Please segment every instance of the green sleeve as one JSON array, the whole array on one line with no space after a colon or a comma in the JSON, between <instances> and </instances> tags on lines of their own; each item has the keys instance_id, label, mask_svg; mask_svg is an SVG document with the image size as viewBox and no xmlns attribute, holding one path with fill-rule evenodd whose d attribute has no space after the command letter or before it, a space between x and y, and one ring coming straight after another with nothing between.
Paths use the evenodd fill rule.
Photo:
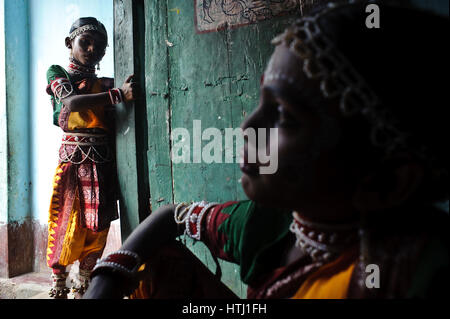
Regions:
<instances>
[{"instance_id":1,"label":"green sleeve","mask_svg":"<svg viewBox=\"0 0 450 319\"><path fill-rule=\"evenodd\" d=\"M249 200L236 203L223 209L222 212L231 215L219 228L218 231L223 233L228 239L224 249L225 253L231 255L236 262L240 265L240 270L241 280L247 284L260 275L273 267L274 259L269 252L269 249L277 243L289 233L289 226L292 220L291 214L286 210L270 208L265 208L252 201Z\"/></svg>"},{"instance_id":2,"label":"green sleeve","mask_svg":"<svg viewBox=\"0 0 450 319\"><path fill-rule=\"evenodd\" d=\"M47 71L47 82L48 84L56 78L58 77L69 78L69 76L67 72L61 66L57 65L51 65Z\"/></svg>"},{"instance_id":3,"label":"green sleeve","mask_svg":"<svg viewBox=\"0 0 450 319\"><path fill-rule=\"evenodd\" d=\"M51 65L47 71L47 84L48 86L51 82L57 78L66 78L70 80L70 78L66 71L61 66L57 65ZM47 91L51 96L51 101L53 108L53 123L54 125L58 126L58 121L59 117L63 104L55 98L47 86Z\"/></svg>"}]
</instances>

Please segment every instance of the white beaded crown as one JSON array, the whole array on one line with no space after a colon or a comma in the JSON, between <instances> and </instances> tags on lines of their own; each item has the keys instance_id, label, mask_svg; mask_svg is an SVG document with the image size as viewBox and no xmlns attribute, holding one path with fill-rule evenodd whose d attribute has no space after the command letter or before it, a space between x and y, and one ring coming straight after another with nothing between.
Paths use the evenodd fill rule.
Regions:
<instances>
[{"instance_id":1,"label":"white beaded crown","mask_svg":"<svg viewBox=\"0 0 450 319\"><path fill-rule=\"evenodd\" d=\"M341 111L344 116L351 116L359 113L368 119L374 126L371 137L374 144L391 150L396 149L404 143L406 135L395 127L395 122L389 111L381 106L381 102L379 98L347 58L338 50L330 39L321 29L318 20L339 6L330 3L326 8L313 15L300 18L294 24L272 40L272 44L277 45L284 44L297 56L303 60L303 72L308 78L320 80L320 90L325 98L338 98Z\"/></svg>"}]
</instances>

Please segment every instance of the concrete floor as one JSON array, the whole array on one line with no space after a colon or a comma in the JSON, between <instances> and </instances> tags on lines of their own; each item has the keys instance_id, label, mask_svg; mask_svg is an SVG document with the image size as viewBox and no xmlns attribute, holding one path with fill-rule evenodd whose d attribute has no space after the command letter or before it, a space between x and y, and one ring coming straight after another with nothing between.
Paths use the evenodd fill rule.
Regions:
<instances>
[{"instance_id":1,"label":"concrete floor","mask_svg":"<svg viewBox=\"0 0 450 319\"><path fill-rule=\"evenodd\" d=\"M50 268L44 268L42 271L38 272L29 273L11 278L0 278L0 299L51 299L48 294L52 281ZM104 256L120 248L121 244L120 231L120 223L118 219L117 221L112 222L103 256ZM69 275L66 282L67 287L71 287L71 280L78 271L78 262L75 262L73 265L68 267ZM73 294L69 293L68 298L73 300Z\"/></svg>"},{"instance_id":2,"label":"concrete floor","mask_svg":"<svg viewBox=\"0 0 450 319\"><path fill-rule=\"evenodd\" d=\"M51 271L48 269L38 273L30 273L7 279L0 279L0 299L51 299L48 294L51 287ZM78 264L77 262L69 268L69 275L67 279L67 287L71 287L71 281L73 277L78 271ZM69 292L68 298L73 300L73 294Z\"/></svg>"},{"instance_id":3,"label":"concrete floor","mask_svg":"<svg viewBox=\"0 0 450 319\"><path fill-rule=\"evenodd\" d=\"M46 270L38 273L30 273L15 277L6 279L0 278L0 299L29 299L38 297L40 299L45 299L49 298L48 293L51 286L51 274L50 270Z\"/></svg>"}]
</instances>

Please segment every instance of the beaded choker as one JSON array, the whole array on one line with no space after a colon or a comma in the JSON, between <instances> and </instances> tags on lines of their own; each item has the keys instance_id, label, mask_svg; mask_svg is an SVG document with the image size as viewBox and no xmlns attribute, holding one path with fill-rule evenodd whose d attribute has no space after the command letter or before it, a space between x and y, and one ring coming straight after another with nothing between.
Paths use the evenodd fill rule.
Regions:
<instances>
[{"instance_id":1,"label":"beaded choker","mask_svg":"<svg viewBox=\"0 0 450 319\"><path fill-rule=\"evenodd\" d=\"M95 76L95 67L89 67L83 66L77 63L76 63L74 59L70 59L70 62L68 68L68 72L72 74L93 77Z\"/></svg>"},{"instance_id":2,"label":"beaded choker","mask_svg":"<svg viewBox=\"0 0 450 319\"><path fill-rule=\"evenodd\" d=\"M308 221L300 217L299 213L295 212L293 214L293 221L290 227L290 231L294 233L296 237L296 241L295 245L299 247L315 261L318 262L327 262L337 257L350 245L358 239L358 234L357 230L360 223L348 224L340 224L336 225L326 224L322 224Z\"/></svg>"}]
</instances>

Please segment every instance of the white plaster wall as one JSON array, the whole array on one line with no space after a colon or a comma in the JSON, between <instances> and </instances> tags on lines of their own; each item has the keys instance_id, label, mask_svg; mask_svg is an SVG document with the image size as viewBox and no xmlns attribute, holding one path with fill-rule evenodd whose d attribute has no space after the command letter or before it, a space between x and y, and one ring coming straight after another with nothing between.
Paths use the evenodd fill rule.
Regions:
<instances>
[{"instance_id":1,"label":"white plaster wall","mask_svg":"<svg viewBox=\"0 0 450 319\"><path fill-rule=\"evenodd\" d=\"M62 130L52 124L52 109L49 97L45 92L46 84L46 71L51 64L58 64L64 67L68 66L69 51L64 44L64 40L68 35L72 23L80 17L94 16L104 24L108 32L109 44L105 56L100 65L101 69L98 73L99 76L113 77L114 68L113 63L113 0L30 0L30 42L31 102L31 137L32 161L31 165L32 183L32 204L33 218L39 220L41 224L47 224L53 176L57 163L58 151L62 134Z\"/></svg>"}]
</instances>

